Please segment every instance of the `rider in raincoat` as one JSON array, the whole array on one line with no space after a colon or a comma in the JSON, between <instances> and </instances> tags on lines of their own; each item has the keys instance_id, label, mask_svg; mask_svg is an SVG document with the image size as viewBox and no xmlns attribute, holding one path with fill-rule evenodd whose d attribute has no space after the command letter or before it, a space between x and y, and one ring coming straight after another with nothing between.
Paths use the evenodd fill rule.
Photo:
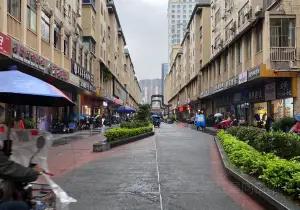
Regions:
<instances>
[{"instance_id":1,"label":"rider in raincoat","mask_svg":"<svg viewBox=\"0 0 300 210\"><path fill-rule=\"evenodd\" d=\"M200 127L203 131L204 130L206 126L206 121L205 116L203 111L201 111L197 113L195 117L195 125L198 131L199 129Z\"/></svg>"}]
</instances>

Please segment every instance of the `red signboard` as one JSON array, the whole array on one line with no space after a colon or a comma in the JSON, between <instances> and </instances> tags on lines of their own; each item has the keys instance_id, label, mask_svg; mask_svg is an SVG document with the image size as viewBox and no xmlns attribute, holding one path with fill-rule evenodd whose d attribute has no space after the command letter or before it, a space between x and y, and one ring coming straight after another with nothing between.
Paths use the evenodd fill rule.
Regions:
<instances>
[{"instance_id":1,"label":"red signboard","mask_svg":"<svg viewBox=\"0 0 300 210\"><path fill-rule=\"evenodd\" d=\"M34 67L40 71L47 74L64 81L68 81L69 79L69 73L41 56L16 41L13 41L12 48L12 56L13 58L22 62L32 67Z\"/></svg>"},{"instance_id":2,"label":"red signboard","mask_svg":"<svg viewBox=\"0 0 300 210\"><path fill-rule=\"evenodd\" d=\"M7 56L11 56L11 38L7 36L0 32L0 54L3 54Z\"/></svg>"}]
</instances>

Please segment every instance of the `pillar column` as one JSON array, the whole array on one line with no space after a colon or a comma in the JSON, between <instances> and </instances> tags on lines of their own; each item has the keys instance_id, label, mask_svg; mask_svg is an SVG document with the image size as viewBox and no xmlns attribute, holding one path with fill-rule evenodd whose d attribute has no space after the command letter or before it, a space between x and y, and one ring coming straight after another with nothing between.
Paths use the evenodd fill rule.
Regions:
<instances>
[{"instance_id":1,"label":"pillar column","mask_svg":"<svg viewBox=\"0 0 300 210\"><path fill-rule=\"evenodd\" d=\"M41 3L37 3L37 33L36 31L37 35L37 50L40 55L41 53L41 24L42 20L41 22L42 18L41 20L42 12L42 8Z\"/></svg>"},{"instance_id":2,"label":"pillar column","mask_svg":"<svg viewBox=\"0 0 300 210\"><path fill-rule=\"evenodd\" d=\"M7 2L8 4L7 0L4 0L0 1L0 31L5 34L7 34Z\"/></svg>"},{"instance_id":3,"label":"pillar column","mask_svg":"<svg viewBox=\"0 0 300 210\"><path fill-rule=\"evenodd\" d=\"M23 45L26 45L26 41L27 29L27 0L22 0L21 3L21 35L22 33L21 38L21 40L20 40Z\"/></svg>"},{"instance_id":4,"label":"pillar column","mask_svg":"<svg viewBox=\"0 0 300 210\"><path fill-rule=\"evenodd\" d=\"M55 23L54 16L53 14L50 18L50 42L51 54L51 58L50 58L52 62L54 59L54 25Z\"/></svg>"},{"instance_id":5,"label":"pillar column","mask_svg":"<svg viewBox=\"0 0 300 210\"><path fill-rule=\"evenodd\" d=\"M64 27L62 24L60 31L60 40L61 50L60 48L61 56L61 67L64 68L64 59L65 61L64 56L65 58L64 51L64 47L65 31Z\"/></svg>"}]
</instances>

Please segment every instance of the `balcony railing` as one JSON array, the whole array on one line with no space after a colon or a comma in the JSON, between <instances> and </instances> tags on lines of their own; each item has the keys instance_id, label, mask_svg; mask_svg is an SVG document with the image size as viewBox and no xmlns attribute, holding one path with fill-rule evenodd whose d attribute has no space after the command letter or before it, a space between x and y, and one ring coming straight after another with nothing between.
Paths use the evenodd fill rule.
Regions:
<instances>
[{"instance_id":1,"label":"balcony railing","mask_svg":"<svg viewBox=\"0 0 300 210\"><path fill-rule=\"evenodd\" d=\"M278 1L279 0L264 0L264 8L267 9L272 5Z\"/></svg>"},{"instance_id":2,"label":"balcony railing","mask_svg":"<svg viewBox=\"0 0 300 210\"><path fill-rule=\"evenodd\" d=\"M270 51L271 62L272 61L284 62L287 61L294 61L296 57L296 51L295 47L272 47Z\"/></svg>"}]
</instances>

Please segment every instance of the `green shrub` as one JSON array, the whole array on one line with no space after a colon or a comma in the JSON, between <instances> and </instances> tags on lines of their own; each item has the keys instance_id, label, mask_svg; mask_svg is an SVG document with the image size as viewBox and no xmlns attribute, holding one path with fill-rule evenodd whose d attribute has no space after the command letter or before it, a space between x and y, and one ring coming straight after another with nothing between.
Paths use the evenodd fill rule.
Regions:
<instances>
[{"instance_id":1,"label":"green shrub","mask_svg":"<svg viewBox=\"0 0 300 210\"><path fill-rule=\"evenodd\" d=\"M271 188L278 190L294 197L300 200L300 163L296 161L281 159L273 154L268 154L259 152L249 145L244 142L240 141L235 137L223 131L218 133L218 136L231 163L240 168L244 172L259 178L262 181Z\"/></svg>"},{"instance_id":2,"label":"green shrub","mask_svg":"<svg viewBox=\"0 0 300 210\"><path fill-rule=\"evenodd\" d=\"M106 137L108 142L111 142L119 139L133 137L133 136L137 136L142 134L151 132L153 128L152 126L146 126L148 127L132 128L133 129L127 128L114 128L109 130L105 133L105 137Z\"/></svg>"},{"instance_id":3,"label":"green shrub","mask_svg":"<svg viewBox=\"0 0 300 210\"><path fill-rule=\"evenodd\" d=\"M283 118L278 121L274 122L272 126L273 130L275 131L279 131L288 132L292 127L295 124L295 120L292 118L291 118L285 117L287 118Z\"/></svg>"},{"instance_id":4,"label":"green shrub","mask_svg":"<svg viewBox=\"0 0 300 210\"><path fill-rule=\"evenodd\" d=\"M148 121L134 121L130 122L127 122L121 123L120 127L123 128L135 128L146 127L150 125L150 122Z\"/></svg>"},{"instance_id":5,"label":"green shrub","mask_svg":"<svg viewBox=\"0 0 300 210\"><path fill-rule=\"evenodd\" d=\"M26 129L34 129L35 127L35 123L33 119L29 118L25 118L24 121L25 130Z\"/></svg>"},{"instance_id":6,"label":"green shrub","mask_svg":"<svg viewBox=\"0 0 300 210\"><path fill-rule=\"evenodd\" d=\"M227 130L228 133L236 137L241 141L245 142L256 149L261 152L272 153L282 158L289 159L293 158L300 155L300 139L299 135L291 133L286 133L281 131L279 132L267 132L261 129L253 127L232 127Z\"/></svg>"}]
</instances>

